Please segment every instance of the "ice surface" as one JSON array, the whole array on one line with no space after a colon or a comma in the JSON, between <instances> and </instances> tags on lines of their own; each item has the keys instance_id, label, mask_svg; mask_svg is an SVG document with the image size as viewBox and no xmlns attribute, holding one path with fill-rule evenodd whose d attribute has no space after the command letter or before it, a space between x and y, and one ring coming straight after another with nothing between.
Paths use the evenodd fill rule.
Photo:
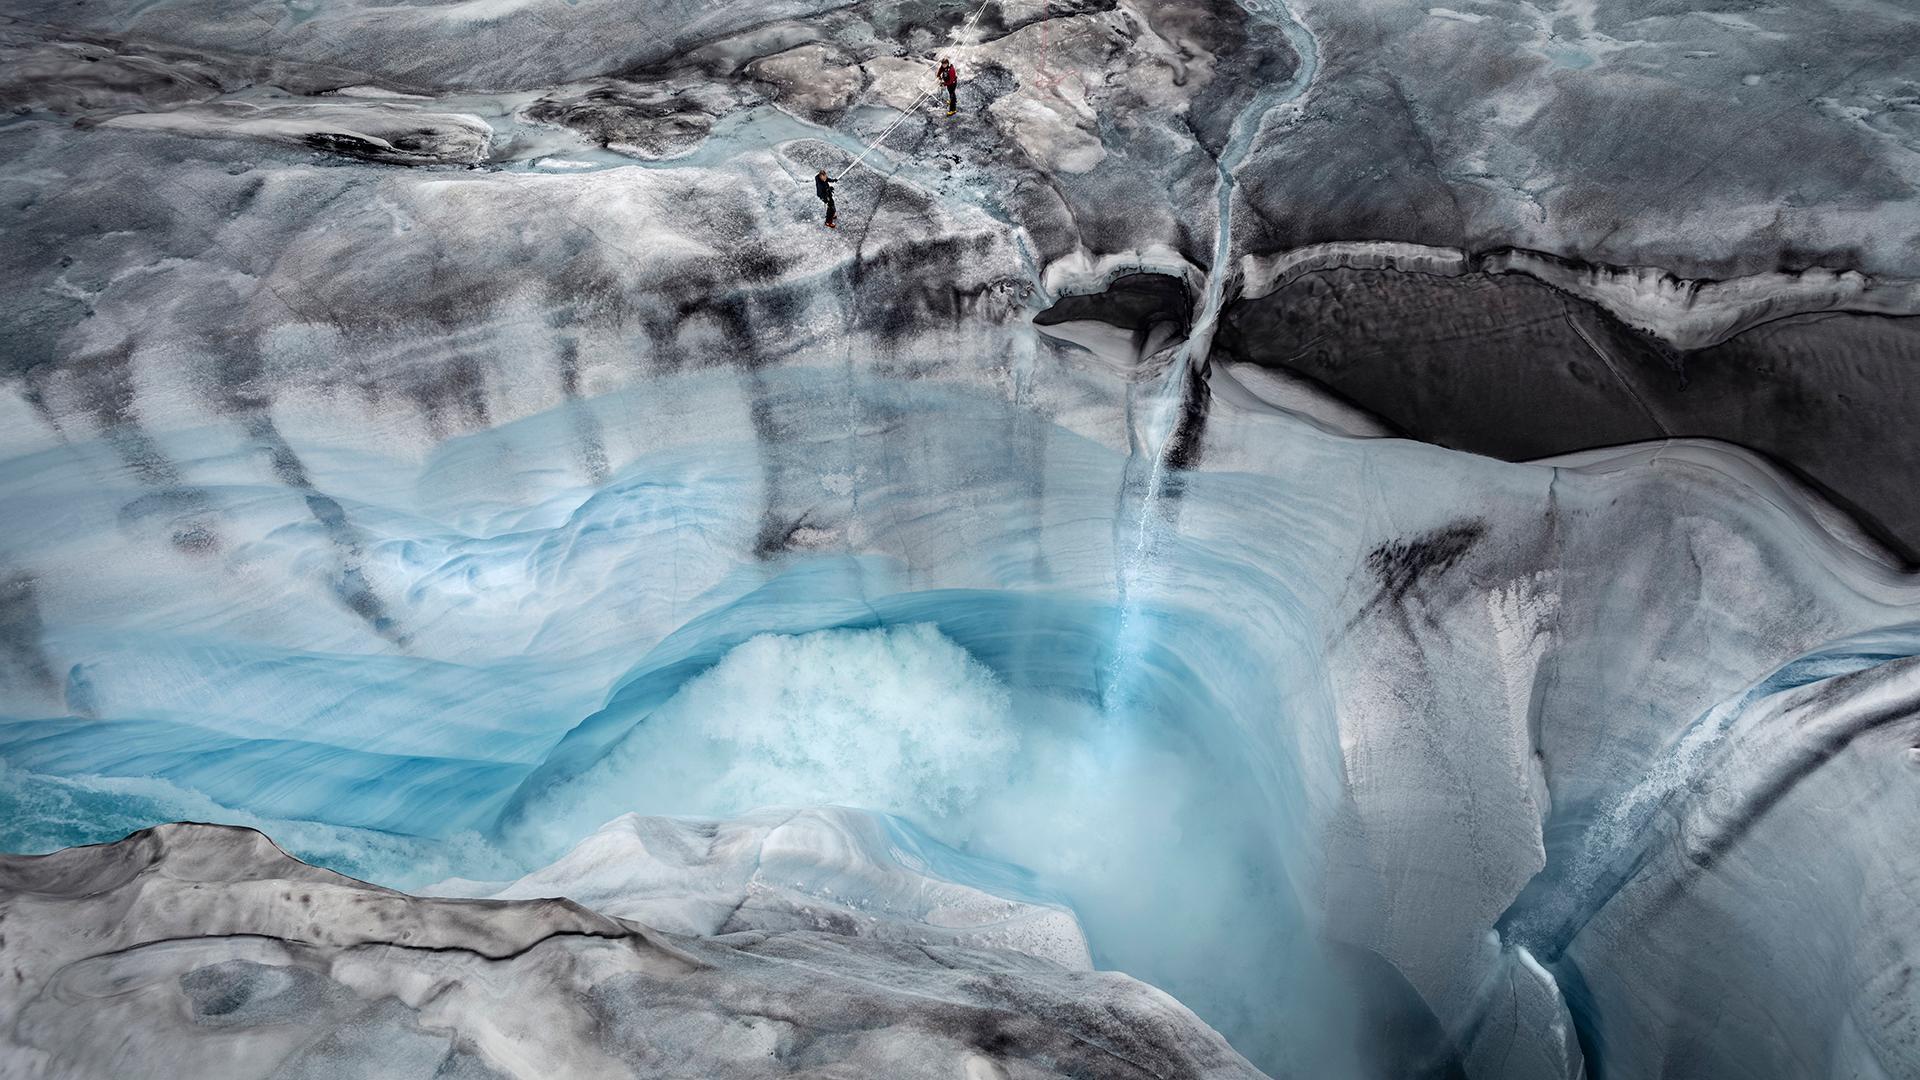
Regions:
<instances>
[{"instance_id":1,"label":"ice surface","mask_svg":"<svg viewBox=\"0 0 1920 1080\"><path fill-rule=\"evenodd\" d=\"M137 834L117 844L36 858L0 857L0 896L8 931L0 950L12 974L0 994L9 1023L0 1044L8 1072L53 1074L386 1077L498 1076L504 1071L576 1076L756 1076L809 1071L825 1060L864 1075L915 1077L1256 1077L1258 1073L1173 999L1123 975L1074 970L1016 952L943 944L905 945L806 930L740 931L715 940L664 933L559 900L495 901L428 899L390 892L290 860L256 832L176 824Z\"/></svg>"},{"instance_id":2,"label":"ice surface","mask_svg":"<svg viewBox=\"0 0 1920 1080\"><path fill-rule=\"evenodd\" d=\"M178 819L252 825L326 870L294 866L248 833L163 829L116 846L6 862L10 1070L101 1076L163 1058L185 1071L752 1074L757 1062L859 1075L1243 1075L1370 1078L1914 1074L1912 783L1916 582L1855 510L1913 509L1903 313L1914 309L1912 162L1901 105L1912 23L1881 5L1820 4L1716 18L1639 4L1436 9L1381 3L997 5L965 43L949 8L507 2L223 6L179 0L132 9L28 2L0 33L7 316L0 436L0 849L44 852ZM1404 439L1314 378L1382 379L1412 405L1499 438L1555 434L1541 462L1494 461ZM969 76L965 117L914 116L841 187L842 232L823 233L804 179L845 165L923 89L930 51L949 48ZM1725 360L1695 413L1640 391L1709 355ZM1430 387L1464 371L1505 392L1456 409ZM510 896L458 903L365 888L328 870L398 888ZM1779 461L1705 438L1776 431ZM1552 405L1618 404L1641 430ZM1850 469L1873 499L1828 500ZM1767 125L1726 125L1732 98Z\"/></svg>"}]
</instances>

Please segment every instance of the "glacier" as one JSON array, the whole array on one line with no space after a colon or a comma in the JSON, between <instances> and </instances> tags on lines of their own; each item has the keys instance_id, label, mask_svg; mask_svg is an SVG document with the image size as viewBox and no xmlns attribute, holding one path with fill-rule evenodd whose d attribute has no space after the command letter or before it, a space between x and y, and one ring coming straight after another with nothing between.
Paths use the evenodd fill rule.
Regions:
<instances>
[{"instance_id":1,"label":"glacier","mask_svg":"<svg viewBox=\"0 0 1920 1080\"><path fill-rule=\"evenodd\" d=\"M1920 586L1911 422L1920 352L1920 138L1910 122L1920 21L1888 4L1825 2L1784 9L1487 1L1459 11L1380 0L1137 0L972 6L482 0L421 4L18 1L1 22L0 279L0 852L0 1076L275 1075L1774 1077L1920 1076L1912 821L1920 749ZM967 73L960 118L913 114L841 184L842 230L823 235L805 179L849 164L916 99L936 50Z\"/></svg>"}]
</instances>

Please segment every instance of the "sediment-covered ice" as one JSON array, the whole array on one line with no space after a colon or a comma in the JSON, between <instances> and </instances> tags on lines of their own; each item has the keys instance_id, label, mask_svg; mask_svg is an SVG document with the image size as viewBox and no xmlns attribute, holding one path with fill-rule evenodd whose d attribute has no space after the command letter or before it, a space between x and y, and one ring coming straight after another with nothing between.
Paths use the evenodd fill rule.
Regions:
<instances>
[{"instance_id":1,"label":"sediment-covered ice","mask_svg":"<svg viewBox=\"0 0 1920 1080\"><path fill-rule=\"evenodd\" d=\"M181 107L158 113L133 113L107 118L103 124L135 130L172 132L195 137L275 140L377 162L408 165L477 163L487 152L493 131L481 118L467 115L431 113L379 104L357 105L256 105L238 102Z\"/></svg>"},{"instance_id":2,"label":"sediment-covered ice","mask_svg":"<svg viewBox=\"0 0 1920 1080\"><path fill-rule=\"evenodd\" d=\"M906 1077L1114 1076L1253 1077L1259 1073L1169 996L1126 976L1070 969L1023 953L940 944L898 944L811 930L739 930L715 938L664 933L562 900L493 901L430 899L392 892L299 863L250 830L183 824L143 831L116 844L34 857L0 856L0 952L10 973L0 997L8 1022L0 1042L7 1074L45 1076L165 1075L387 1077L526 1074L581 1076L765 1076L827 1069Z\"/></svg>"},{"instance_id":3,"label":"sediment-covered ice","mask_svg":"<svg viewBox=\"0 0 1920 1080\"><path fill-rule=\"evenodd\" d=\"M18 969L0 1071L123 1076L136 1061L213 1071L754 1075L761 1066L874 1075L1896 1077L1920 1072L1911 986L1913 640L1912 313L1911 21L1867 3L1728 14L1612 6L1138 3L964 8L491 3L66 7L29 1L3 29L0 277L9 285L0 416L0 849L45 853L183 819L251 826L273 837L193 826L6 864L0 948ZM912 115L839 186L841 230L821 230L807 178L846 166L928 86L936 49L966 72L961 116Z\"/></svg>"}]
</instances>

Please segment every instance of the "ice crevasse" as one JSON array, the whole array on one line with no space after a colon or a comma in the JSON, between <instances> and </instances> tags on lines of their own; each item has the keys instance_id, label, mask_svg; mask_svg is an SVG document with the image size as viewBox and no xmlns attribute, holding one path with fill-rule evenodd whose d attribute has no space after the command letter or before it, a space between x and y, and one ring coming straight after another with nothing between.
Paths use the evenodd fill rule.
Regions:
<instances>
[{"instance_id":1,"label":"ice crevasse","mask_svg":"<svg viewBox=\"0 0 1920 1080\"><path fill-rule=\"evenodd\" d=\"M57 324L58 360L10 375L0 402L0 851L0 947L25 977L0 988L0 1070L105 1074L160 1052L185 1067L313 1070L605 1075L852 1062L868 1076L1920 1076L1911 971L1920 731L1920 588L1839 510L1773 464L1725 444L1683 438L1510 464L1404 439L1303 383L1207 350L1236 297L1233 169L1277 100L1214 101L1227 156L1185 144L1162 165L1207 177L1204 192L1167 192L1206 235L1196 244L1143 217L1137 246L1096 255L1085 234L1007 221L1023 176L911 162L853 192L872 212L847 253L767 196L829 158L824 130L767 107L740 111L680 164L407 173L313 162L273 140L256 170L194 119L101 126L78 163L55 135L25 137L10 178L72 169L33 230L125 215L125 178L189 185L197 200L161 223L79 243L78 270L34 255L35 312L19 339ZM1134 327L1066 308L1152 278L1200 313ZM1438 249L1355 243L1355 266L1443 258ZM1250 275L1277 290L1294 265L1281 253ZM1060 116L1020 115L1039 152ZM1634 291L1630 275L1587 286L1604 300ZM1062 195L1094 201L1100 173Z\"/></svg>"},{"instance_id":2,"label":"ice crevasse","mask_svg":"<svg viewBox=\"0 0 1920 1080\"><path fill-rule=\"evenodd\" d=\"M1356 1076L1406 1064L1364 1060L1357 1033L1388 1018L1411 1031L1392 1052L1439 1061L1491 1055L1574 1074L1584 1041L1610 1054L1796 1054L1817 1072L1840 1060L1911 1060L1871 999L1833 998L1832 1013L1783 1030L1753 986L1799 1002L1820 979L1884 983L1906 929L1894 900L1910 872L1891 811L1912 789L1912 586L1828 534L1771 472L1720 448L1677 444L1643 459L1515 467L1411 443L1354 439L1287 412L1214 403L1201 464L1151 501L1117 423L1051 421L991 386L799 366L756 373L688 371L447 439L412 458L279 421L311 488L273 483L270 455L238 425L182 426L146 436L198 492L188 525L129 512L149 491L105 438L16 452L3 471L7 549L31 554L9 583L13 625L34 619L33 648L10 652L5 847L44 851L175 818L252 824L306 859L398 888L496 896L622 814L739 818L767 805L860 807L939 855L940 876L1072 915L1096 966L1126 971L1175 995L1272 1075L1338 1064ZM1710 977L1740 986L1769 1042L1733 1021L1702 1030L1650 1009L1684 1010ZM601 439L605 479L583 478L581 429ZM591 901L587 872L535 891ZM178 533L200 519L218 523L212 554ZM863 861L839 886L855 895L877 876ZM315 498L350 522L347 547Z\"/></svg>"}]
</instances>

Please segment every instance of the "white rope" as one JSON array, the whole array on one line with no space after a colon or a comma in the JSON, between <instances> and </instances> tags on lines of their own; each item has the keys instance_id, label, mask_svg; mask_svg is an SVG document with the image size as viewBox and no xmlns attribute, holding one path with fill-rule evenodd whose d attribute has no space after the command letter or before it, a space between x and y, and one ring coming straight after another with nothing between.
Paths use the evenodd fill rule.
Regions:
<instances>
[{"instance_id":1,"label":"white rope","mask_svg":"<svg viewBox=\"0 0 1920 1080\"><path fill-rule=\"evenodd\" d=\"M961 37L971 31L975 23L991 0L984 0L981 5L969 19L961 32Z\"/></svg>"},{"instance_id":2,"label":"white rope","mask_svg":"<svg viewBox=\"0 0 1920 1080\"><path fill-rule=\"evenodd\" d=\"M894 129L917 109L919 105L932 91L923 91L902 113L896 120L875 139L844 169L840 175L832 178L837 182L857 167L868 153L877 148Z\"/></svg>"},{"instance_id":3,"label":"white rope","mask_svg":"<svg viewBox=\"0 0 1920 1080\"><path fill-rule=\"evenodd\" d=\"M924 99L935 92L931 90L923 90L892 124L866 146L860 154L837 176L832 178L835 183L841 180L863 161L867 154L878 147L897 126L915 111ZM993 0L984 0L961 28L960 37L970 33L978 19Z\"/></svg>"}]
</instances>

